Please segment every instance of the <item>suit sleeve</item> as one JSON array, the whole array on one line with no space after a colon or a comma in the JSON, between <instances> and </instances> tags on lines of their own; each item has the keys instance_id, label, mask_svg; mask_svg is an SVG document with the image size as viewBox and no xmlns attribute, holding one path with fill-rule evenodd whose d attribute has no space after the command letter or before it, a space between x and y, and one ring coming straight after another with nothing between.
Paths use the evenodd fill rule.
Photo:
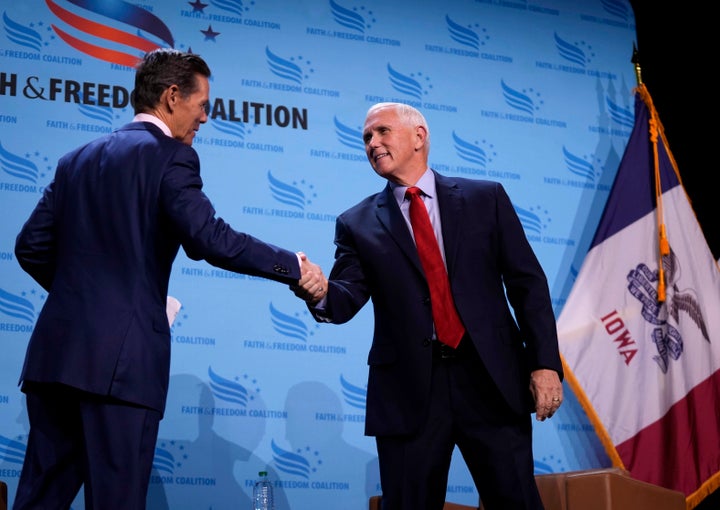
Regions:
<instances>
[{"instance_id":1,"label":"suit sleeve","mask_svg":"<svg viewBox=\"0 0 720 510\"><path fill-rule=\"evenodd\" d=\"M209 199L202 190L203 184L199 170L199 160L194 149L184 146L177 151L162 180L160 196L163 211L170 217L170 222L177 231L186 254L192 259L197 260L203 259L213 265L230 271L262 277L288 284L296 283L300 276L300 268L296 253L262 241L250 235L235 230L221 218L216 217L216 212Z\"/></svg>"},{"instance_id":2,"label":"suit sleeve","mask_svg":"<svg viewBox=\"0 0 720 510\"><path fill-rule=\"evenodd\" d=\"M512 307L527 350L530 369L547 368L556 370L562 379L563 373L559 353L556 323L546 276L526 236L518 216L504 188L499 183L497 187L498 205L498 215L502 240L500 244L502 251L502 273L508 300Z\"/></svg>"},{"instance_id":3,"label":"suit sleeve","mask_svg":"<svg viewBox=\"0 0 720 510\"><path fill-rule=\"evenodd\" d=\"M45 189L43 195L18 234L15 245L15 255L21 267L45 290L49 291L55 275L57 260L57 255L55 229L55 216L53 206L54 195L53 191L55 184L53 180Z\"/></svg>"},{"instance_id":4,"label":"suit sleeve","mask_svg":"<svg viewBox=\"0 0 720 510\"><path fill-rule=\"evenodd\" d=\"M362 266L351 231L347 226L342 216L336 220L335 235L335 261L328 280L328 292L322 309L308 307L318 322L345 323L352 319L369 300L370 294Z\"/></svg>"}]
</instances>

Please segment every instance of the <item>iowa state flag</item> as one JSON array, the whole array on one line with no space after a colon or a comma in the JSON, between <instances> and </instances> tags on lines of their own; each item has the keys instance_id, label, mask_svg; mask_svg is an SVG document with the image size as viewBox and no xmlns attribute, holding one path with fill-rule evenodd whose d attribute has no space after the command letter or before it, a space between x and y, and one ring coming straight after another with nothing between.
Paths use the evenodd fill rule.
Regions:
<instances>
[{"instance_id":1,"label":"iowa state flag","mask_svg":"<svg viewBox=\"0 0 720 510\"><path fill-rule=\"evenodd\" d=\"M683 492L690 510L720 485L720 272L691 207L647 89L641 84L635 91L635 124L594 238L558 321L558 332L567 380L590 419L614 465L627 469L634 478Z\"/></svg>"}]
</instances>

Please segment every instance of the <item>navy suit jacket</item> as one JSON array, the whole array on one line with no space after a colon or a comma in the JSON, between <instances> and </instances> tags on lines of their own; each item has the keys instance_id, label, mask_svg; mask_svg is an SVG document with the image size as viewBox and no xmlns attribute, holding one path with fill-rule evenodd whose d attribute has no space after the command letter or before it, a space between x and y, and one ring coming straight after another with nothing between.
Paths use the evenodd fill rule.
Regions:
<instances>
[{"instance_id":1,"label":"navy suit jacket","mask_svg":"<svg viewBox=\"0 0 720 510\"><path fill-rule=\"evenodd\" d=\"M214 207L202 190L199 159L195 149L167 136L152 123L133 122L60 158L54 178L17 237L15 251L19 264L49 293L29 342L20 380L61 383L93 393L109 395L164 412L169 378L170 354L170 331L165 308L171 267L181 244L189 257L232 271L263 277L291 285L301 277L296 254L236 231L215 215Z\"/></svg>"},{"instance_id":2,"label":"navy suit jacket","mask_svg":"<svg viewBox=\"0 0 720 510\"><path fill-rule=\"evenodd\" d=\"M497 387L511 408L518 413L531 413L534 405L529 389L529 371L539 368L554 369L563 377L557 339L556 324L545 274L530 246L518 217L503 187L495 182L446 177L435 173L448 273L456 307L469 335ZM367 198L340 215L336 222L336 259L330 275L326 305L322 316L316 311L316 319L340 323L348 322L371 298L374 311L374 334L368 358L369 372L366 407L366 435L411 434L422 424L430 389L432 357L430 345L433 327L428 288L413 239L389 185L383 191Z\"/></svg>"}]
</instances>

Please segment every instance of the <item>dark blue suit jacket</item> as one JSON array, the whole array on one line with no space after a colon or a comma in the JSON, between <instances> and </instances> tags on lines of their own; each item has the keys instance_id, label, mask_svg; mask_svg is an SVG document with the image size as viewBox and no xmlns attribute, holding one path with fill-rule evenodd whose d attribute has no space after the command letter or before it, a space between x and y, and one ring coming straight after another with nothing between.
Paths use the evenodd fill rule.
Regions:
<instances>
[{"instance_id":1,"label":"dark blue suit jacket","mask_svg":"<svg viewBox=\"0 0 720 510\"><path fill-rule=\"evenodd\" d=\"M169 377L170 355L170 334L166 310L166 298L172 265L181 244L188 256L228 270L264 277L291 285L301 277L296 254L238 232L218 217L208 197L203 193L199 159L193 148L167 136L152 123L133 122L60 158L55 177L17 237L15 254L21 266L49 293L30 340L20 380L63 383L89 392L107 395L164 411Z\"/></svg>"},{"instance_id":2,"label":"dark blue suit jacket","mask_svg":"<svg viewBox=\"0 0 720 510\"><path fill-rule=\"evenodd\" d=\"M450 284L458 312L481 358L506 401L518 413L528 413L535 409L529 389L529 372L537 368L550 368L563 375L557 341L556 324L545 274L530 246L518 217L504 189L499 183L442 176L435 173L436 183ZM373 436L412 433L421 425L429 394L432 359L429 343L433 330L428 288L411 234L389 185L381 192L369 197L340 215L336 223L336 259L330 275L325 314L334 324L349 321L371 298L374 311L374 335L368 358L369 370L366 410L366 434Z\"/></svg>"}]
</instances>

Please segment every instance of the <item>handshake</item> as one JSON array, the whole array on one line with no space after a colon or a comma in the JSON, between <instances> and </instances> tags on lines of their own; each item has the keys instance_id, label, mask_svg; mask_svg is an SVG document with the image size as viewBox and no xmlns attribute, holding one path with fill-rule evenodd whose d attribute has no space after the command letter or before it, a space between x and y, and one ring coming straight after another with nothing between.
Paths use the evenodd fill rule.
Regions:
<instances>
[{"instance_id":1,"label":"handshake","mask_svg":"<svg viewBox=\"0 0 720 510\"><path fill-rule=\"evenodd\" d=\"M303 252L296 252L300 260L301 277L296 284L289 286L295 295L310 304L315 304L322 300L326 295L328 291L328 281L319 265L311 262Z\"/></svg>"}]
</instances>

